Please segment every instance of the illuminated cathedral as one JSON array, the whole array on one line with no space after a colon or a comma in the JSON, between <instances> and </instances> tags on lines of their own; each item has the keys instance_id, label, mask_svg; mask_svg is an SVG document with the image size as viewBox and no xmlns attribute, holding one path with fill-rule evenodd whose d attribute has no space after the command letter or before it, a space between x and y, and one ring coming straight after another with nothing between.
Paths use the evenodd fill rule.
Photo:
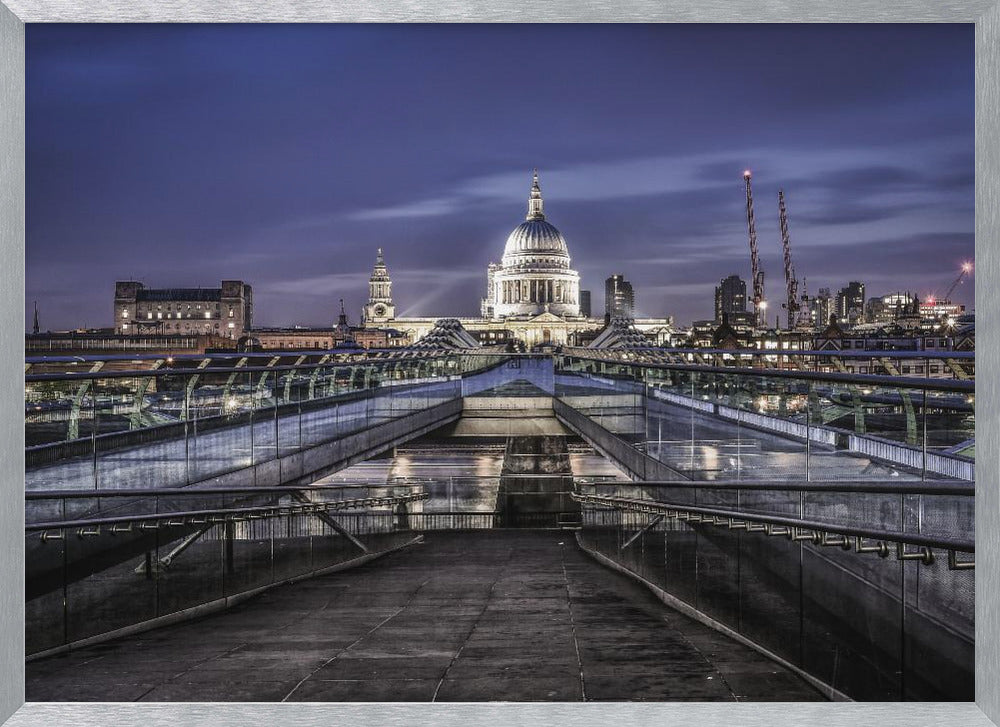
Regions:
<instances>
[{"instance_id":1,"label":"illuminated cathedral","mask_svg":"<svg viewBox=\"0 0 1000 727\"><path fill-rule=\"evenodd\" d=\"M592 339L605 325L604 319L581 316L580 306L580 275L572 268L567 242L560 231L546 219L539 177L535 169L529 194L526 218L508 235L500 263L491 262L487 268L485 297L481 300L481 317L457 319L484 345L517 341L529 347L541 344L578 345L584 340ZM427 334L441 316L395 318L389 273L380 247L369 283L369 298L363 309L363 325L395 328L408 335L414 343ZM671 321L667 319L640 319L635 322L637 328L658 337L667 337L672 331Z\"/></svg>"}]
</instances>

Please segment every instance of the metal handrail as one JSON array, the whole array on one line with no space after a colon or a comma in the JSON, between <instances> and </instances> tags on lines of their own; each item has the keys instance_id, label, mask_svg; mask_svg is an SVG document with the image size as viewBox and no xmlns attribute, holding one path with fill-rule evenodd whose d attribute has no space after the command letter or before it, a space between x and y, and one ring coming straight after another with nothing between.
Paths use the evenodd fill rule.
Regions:
<instances>
[{"instance_id":1,"label":"metal handrail","mask_svg":"<svg viewBox=\"0 0 1000 727\"><path fill-rule=\"evenodd\" d=\"M163 521L194 518L224 518L215 522L261 513L265 517L272 517L299 512L325 512L331 510L353 509L377 505L388 505L429 499L429 493L417 493L410 495L364 498L348 500L303 503L278 506L264 506L245 508L231 508L183 511L149 514L30 523L26 523L25 530L31 532L94 527L124 523L157 523Z\"/></svg>"},{"instance_id":2,"label":"metal handrail","mask_svg":"<svg viewBox=\"0 0 1000 727\"><path fill-rule=\"evenodd\" d=\"M940 379L921 377L898 377L873 374L859 374L778 369L760 369L736 366L726 367L692 364L620 361L619 364L639 368L702 373L714 373L730 375L742 375L760 378L791 379L862 384L916 390L926 390L971 393L975 391L975 380ZM574 354L567 354L581 360L599 363L609 363L606 359L596 358ZM578 374L584 372L566 371L556 371L562 374Z\"/></svg>"},{"instance_id":3,"label":"metal handrail","mask_svg":"<svg viewBox=\"0 0 1000 727\"><path fill-rule=\"evenodd\" d=\"M962 497L975 497L975 485L966 480L946 480L901 482L890 486L880 482L869 482L813 481L807 482L785 481L752 482L744 481L671 481L661 480L653 481L609 480L585 482L578 478L576 484L590 486L647 487L657 489L672 489L770 491L853 493L897 495L902 494L925 495L954 495Z\"/></svg>"},{"instance_id":4,"label":"metal handrail","mask_svg":"<svg viewBox=\"0 0 1000 727\"><path fill-rule=\"evenodd\" d=\"M380 366L397 363L420 363L451 360L459 357L468 358L495 357L506 360L516 358L531 358L526 355L495 352L467 352L445 351L439 353L423 350L418 352L392 348L393 357L383 358L368 357L358 360L338 360L297 364L234 366L207 366L203 368L174 368L85 371L75 372L71 371L25 374L25 382L116 378L180 376L197 374L250 373L293 371L308 371L324 368L336 369L367 366ZM304 352L269 351L264 354L228 354L169 356L175 360L194 361L226 360L251 356L258 356L262 358L285 357ZM26 358L24 362L34 364L68 363L75 361L82 363L91 363L99 361L120 360L112 357L96 356L78 357L61 357ZM165 359L163 354L148 357L156 360ZM124 360L142 360L137 356L126 356ZM309 348L308 353L324 353Z\"/></svg>"},{"instance_id":5,"label":"metal handrail","mask_svg":"<svg viewBox=\"0 0 1000 727\"><path fill-rule=\"evenodd\" d=\"M197 488L193 487L149 488L120 488L53 490L25 490L25 500L38 501L53 499L87 499L125 497L172 496L205 496L221 494L280 494L297 492L367 488L417 488L431 484L462 480L476 480L495 481L499 479L536 479L571 478L569 474L503 473L499 472L495 475L445 475L437 477L409 477L383 482L343 482L325 485L245 486ZM543 456L539 455L516 455L521 456Z\"/></svg>"},{"instance_id":6,"label":"metal handrail","mask_svg":"<svg viewBox=\"0 0 1000 727\"><path fill-rule=\"evenodd\" d=\"M357 357L356 363L362 363L368 359L382 361L388 360L380 357L387 355L406 360L421 360L459 355L472 357L501 355L512 358L544 358L551 354L534 354L480 350L457 351L453 350L412 349L401 347L400 348L352 350L334 349L271 349L251 352L223 351L208 354L196 353L134 353L25 356L25 363L35 364L58 363L91 363L99 361L154 361L169 358L175 361L196 361L211 359L271 358L275 356L318 355L332 355L341 357L325 363L330 364L351 364L350 357Z\"/></svg>"},{"instance_id":7,"label":"metal handrail","mask_svg":"<svg viewBox=\"0 0 1000 727\"><path fill-rule=\"evenodd\" d=\"M153 377L158 378L170 376L174 377L213 374L228 374L232 373L245 374L291 371L308 371L321 368L338 369L367 366L381 366L394 361L384 360L347 363L284 364L271 367L263 366L228 367L210 366L199 369L179 369L163 368L152 370L133 370L62 372L25 374L25 382L29 383L67 380L71 381L103 379ZM440 359L399 359L403 362L422 362Z\"/></svg>"},{"instance_id":8,"label":"metal handrail","mask_svg":"<svg viewBox=\"0 0 1000 727\"><path fill-rule=\"evenodd\" d=\"M975 351L937 351L915 350L867 350L851 349L839 351L810 349L801 350L775 349L729 349L707 348L676 348L651 346L632 349L628 349L625 353L664 353L676 355L694 354L703 355L727 355L737 358L744 358L762 356L809 357L837 357L867 359L875 357L902 358L921 358L945 360L949 358L968 360L975 360ZM579 347L567 347L561 352L565 355L578 355L575 351L585 351L593 356L598 350ZM605 349L609 353L616 353L613 349Z\"/></svg>"},{"instance_id":9,"label":"metal handrail","mask_svg":"<svg viewBox=\"0 0 1000 727\"><path fill-rule=\"evenodd\" d=\"M25 363L38 364L67 363L75 362L82 363L91 363L99 361L155 361L169 358L176 362L218 359L264 358L268 359L274 356L291 356L304 354L317 356L332 355L342 357L336 360L343 362L350 357L363 358L370 358L387 353L399 354L401 349L366 349L362 350L324 349L307 348L309 349L281 349L243 352L235 351L222 351L208 354L198 353L137 353L58 355L47 355L25 356ZM424 351L431 356L434 351Z\"/></svg>"},{"instance_id":10,"label":"metal handrail","mask_svg":"<svg viewBox=\"0 0 1000 727\"><path fill-rule=\"evenodd\" d=\"M184 488L139 488L117 489L112 488L87 490L78 489L70 490L34 490L25 492L25 499L30 501L53 499L80 499L145 496L180 496L257 493L266 494L291 494L303 491L339 490L343 489L404 487L411 488L422 487L424 482L409 482L378 484L363 482L345 484L259 487L249 486L238 487Z\"/></svg>"},{"instance_id":11,"label":"metal handrail","mask_svg":"<svg viewBox=\"0 0 1000 727\"><path fill-rule=\"evenodd\" d=\"M770 515L727 508L717 508L679 503L671 503L641 499L594 495L584 495L573 492L572 497L577 502L602 505L616 509L657 513L681 512L723 518L729 518L747 523L756 523L789 527L821 533L834 533L867 539L889 541L897 543L969 553L975 552L974 541L904 532L880 530L786 516Z\"/></svg>"}]
</instances>

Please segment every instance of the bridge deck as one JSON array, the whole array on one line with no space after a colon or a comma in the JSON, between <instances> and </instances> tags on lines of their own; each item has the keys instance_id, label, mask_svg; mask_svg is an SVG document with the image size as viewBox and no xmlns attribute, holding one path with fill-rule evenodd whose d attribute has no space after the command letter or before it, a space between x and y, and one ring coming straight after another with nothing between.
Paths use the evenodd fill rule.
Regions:
<instances>
[{"instance_id":1,"label":"bridge deck","mask_svg":"<svg viewBox=\"0 0 1000 727\"><path fill-rule=\"evenodd\" d=\"M704 700L817 700L823 697L789 670L664 606L637 583L594 562L577 548L571 533L544 531L487 531L474 533L428 533L425 543L354 570L274 589L225 613L27 664L26 698L30 701L105 700L275 701Z\"/></svg>"}]
</instances>

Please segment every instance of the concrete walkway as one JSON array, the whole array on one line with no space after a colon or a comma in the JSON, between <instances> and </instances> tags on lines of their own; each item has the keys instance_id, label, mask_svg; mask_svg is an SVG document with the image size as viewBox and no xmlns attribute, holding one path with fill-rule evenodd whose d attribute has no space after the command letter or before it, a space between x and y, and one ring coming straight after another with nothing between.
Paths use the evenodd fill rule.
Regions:
<instances>
[{"instance_id":1,"label":"concrete walkway","mask_svg":"<svg viewBox=\"0 0 1000 727\"><path fill-rule=\"evenodd\" d=\"M360 568L272 590L225 613L27 664L27 701L388 701L771 700L822 700L820 694L791 672L665 606L639 584L596 563L577 548L571 532L537 531L485 531L472 533L429 533L426 542Z\"/></svg>"}]
</instances>

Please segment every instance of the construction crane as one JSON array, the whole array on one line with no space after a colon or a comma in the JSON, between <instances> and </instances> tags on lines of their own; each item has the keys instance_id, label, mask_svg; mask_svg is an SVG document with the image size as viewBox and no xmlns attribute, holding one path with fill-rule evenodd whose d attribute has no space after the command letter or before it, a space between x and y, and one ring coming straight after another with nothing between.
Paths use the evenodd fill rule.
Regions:
<instances>
[{"instance_id":1,"label":"construction crane","mask_svg":"<svg viewBox=\"0 0 1000 727\"><path fill-rule=\"evenodd\" d=\"M951 285L945 295L939 302L951 302L950 298L955 289L963 280L972 271L973 267L971 262L966 262L961 265L961 270L958 276Z\"/></svg>"},{"instance_id":2,"label":"construction crane","mask_svg":"<svg viewBox=\"0 0 1000 727\"><path fill-rule=\"evenodd\" d=\"M779 209L779 223L783 248L784 270L787 297L784 306L787 310L787 328L792 330L797 320L797 314L800 307L797 295L798 282L795 277L792 265L786 206L783 191L779 189L778 193Z\"/></svg>"},{"instance_id":3,"label":"construction crane","mask_svg":"<svg viewBox=\"0 0 1000 727\"><path fill-rule=\"evenodd\" d=\"M758 250L754 216L751 183L751 172L748 168L743 175L746 186L746 199L747 219L751 259L754 314L755 324L761 327L766 327L766 321L765 317L767 304L764 298L764 290L763 271L760 270Z\"/></svg>"},{"instance_id":4,"label":"construction crane","mask_svg":"<svg viewBox=\"0 0 1000 727\"><path fill-rule=\"evenodd\" d=\"M811 301L808 292L807 278L804 276L802 280L802 292L800 300L800 313L798 323L802 325L808 325L812 323L811 314Z\"/></svg>"}]
</instances>

